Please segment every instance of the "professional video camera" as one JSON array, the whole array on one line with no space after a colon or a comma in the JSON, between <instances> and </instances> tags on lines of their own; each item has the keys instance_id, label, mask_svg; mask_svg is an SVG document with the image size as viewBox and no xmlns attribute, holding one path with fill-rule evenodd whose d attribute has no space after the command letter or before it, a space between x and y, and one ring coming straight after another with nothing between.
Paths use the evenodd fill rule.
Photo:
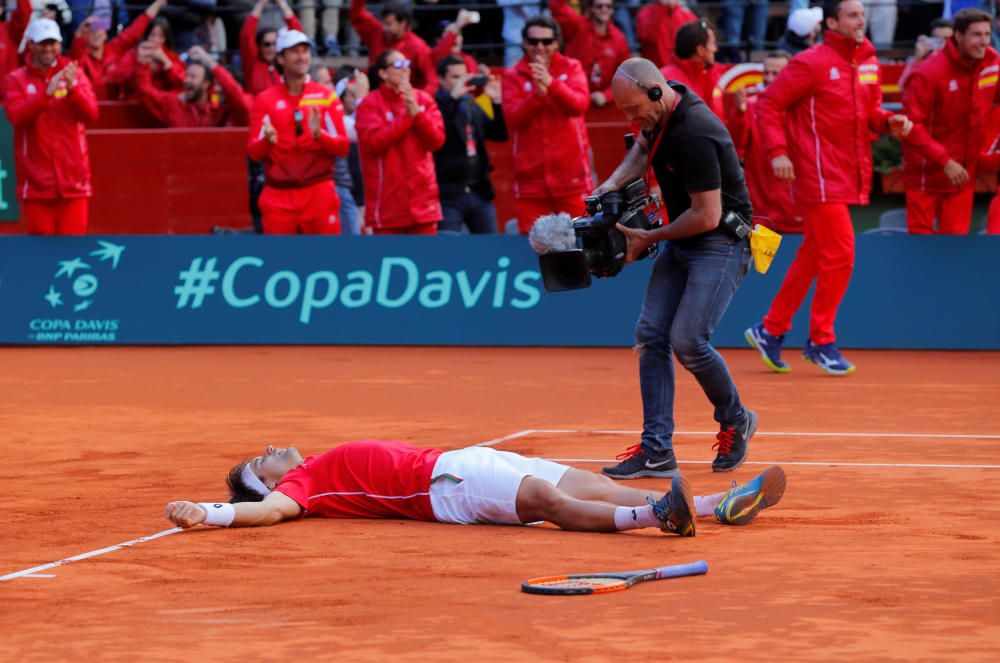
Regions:
<instances>
[{"instance_id":1,"label":"professional video camera","mask_svg":"<svg viewBox=\"0 0 1000 663\"><path fill-rule=\"evenodd\" d=\"M625 265L627 237L615 227L617 222L629 228L652 229L662 225L658 200L649 194L644 181L638 178L620 190L586 198L586 215L571 220L566 214L548 215L538 219L529 234L529 242L539 256L540 269L546 290L553 292L590 287L592 274L598 277L611 277L617 275ZM645 258L656 254L658 247L654 243L638 257Z\"/></svg>"}]
</instances>

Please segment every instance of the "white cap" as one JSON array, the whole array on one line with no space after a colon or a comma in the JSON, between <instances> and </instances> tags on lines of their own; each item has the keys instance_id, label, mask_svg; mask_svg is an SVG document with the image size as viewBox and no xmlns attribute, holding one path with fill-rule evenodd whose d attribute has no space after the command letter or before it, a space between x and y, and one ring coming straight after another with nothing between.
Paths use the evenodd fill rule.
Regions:
<instances>
[{"instance_id":1,"label":"white cap","mask_svg":"<svg viewBox=\"0 0 1000 663\"><path fill-rule=\"evenodd\" d=\"M289 30L283 27L278 33L276 44L276 52L280 53L289 48L302 44L311 44L310 40L303 32L296 30Z\"/></svg>"},{"instance_id":2,"label":"white cap","mask_svg":"<svg viewBox=\"0 0 1000 663\"><path fill-rule=\"evenodd\" d=\"M818 7L796 9L790 13L787 22L787 29L801 37L806 37L810 35L823 18L823 9Z\"/></svg>"},{"instance_id":3,"label":"white cap","mask_svg":"<svg viewBox=\"0 0 1000 663\"><path fill-rule=\"evenodd\" d=\"M37 18L29 24L25 34L25 40L36 43L40 43L49 40L63 41L58 24L54 20L43 18Z\"/></svg>"}]
</instances>

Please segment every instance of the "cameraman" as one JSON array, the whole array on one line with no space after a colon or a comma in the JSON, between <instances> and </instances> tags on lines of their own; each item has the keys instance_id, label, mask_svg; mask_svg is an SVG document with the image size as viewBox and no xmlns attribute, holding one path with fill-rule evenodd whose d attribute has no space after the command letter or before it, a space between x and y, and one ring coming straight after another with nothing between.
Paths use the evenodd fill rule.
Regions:
<instances>
[{"instance_id":1,"label":"cameraman","mask_svg":"<svg viewBox=\"0 0 1000 663\"><path fill-rule=\"evenodd\" d=\"M628 263L656 242L666 240L653 267L636 331L644 419L642 441L618 457L622 462L602 471L611 478L668 477L678 473L673 447L674 368L671 353L693 374L715 408L714 417L720 424L712 467L715 472L732 471L743 463L758 420L755 412L744 408L724 361L708 341L751 262L748 231L752 210L735 147L722 122L700 98L682 83L667 82L652 61L636 58L624 61L611 82L615 104L643 131L621 165L593 194L598 195L618 189L653 170L662 192L670 223L650 231L617 225L628 241Z\"/></svg>"}]
</instances>

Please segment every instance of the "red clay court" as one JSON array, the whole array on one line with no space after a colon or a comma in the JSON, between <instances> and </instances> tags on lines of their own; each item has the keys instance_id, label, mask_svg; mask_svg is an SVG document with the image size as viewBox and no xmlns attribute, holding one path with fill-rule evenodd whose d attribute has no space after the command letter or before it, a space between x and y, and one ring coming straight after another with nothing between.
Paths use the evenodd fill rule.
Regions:
<instances>
[{"instance_id":1,"label":"red clay court","mask_svg":"<svg viewBox=\"0 0 1000 663\"><path fill-rule=\"evenodd\" d=\"M309 454L355 438L378 437L449 449L480 443L596 470L636 440L642 417L635 359L630 350L328 347L237 347L233 348L0 348L0 420L6 501L0 569L0 660L273 660L414 661L575 660L995 660L1000 647L1000 506L993 497L1000 473L1000 353L852 351L859 373L843 379L827 377L794 355L791 375L770 374L752 349L723 351L746 403L762 415L748 463L730 475L710 472L715 426L708 403L687 371L678 370L678 455L696 493L717 492L779 462L790 480L783 500L744 529L700 519L697 537L687 540L648 530L616 535L561 532L551 527L460 526L404 521L337 521L312 519L261 529L200 528L165 535L55 567L48 564L171 530L161 511L170 499L215 500L225 496L224 473L236 460L256 454L266 443L293 444ZM709 575L641 584L623 593L587 597L537 597L519 592L520 580L540 575L633 569L707 559ZM662 492L666 481L646 479L635 485Z\"/></svg>"}]
</instances>

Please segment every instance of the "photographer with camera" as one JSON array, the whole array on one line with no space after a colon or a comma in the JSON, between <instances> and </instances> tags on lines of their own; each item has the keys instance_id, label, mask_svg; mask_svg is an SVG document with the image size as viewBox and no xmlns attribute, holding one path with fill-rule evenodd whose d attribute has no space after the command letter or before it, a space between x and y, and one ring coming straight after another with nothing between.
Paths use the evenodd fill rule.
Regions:
<instances>
[{"instance_id":1,"label":"photographer with camera","mask_svg":"<svg viewBox=\"0 0 1000 663\"><path fill-rule=\"evenodd\" d=\"M620 463L602 471L614 479L674 476L678 471L672 443L674 428L674 367L671 352L698 381L714 408L714 418L720 424L712 470L718 472L735 470L746 460L749 441L757 426L758 416L743 406L725 362L708 340L750 265L749 233L752 210L736 150L724 125L711 109L684 85L666 81L653 62L635 57L620 65L611 83L615 104L643 130L623 162L593 194L602 196L646 175L651 166L662 192L670 223L650 230L620 224L616 227L627 237L627 263L644 254L657 242L664 241L654 265L635 332L644 416L642 440L619 457Z\"/></svg>"}]
</instances>

